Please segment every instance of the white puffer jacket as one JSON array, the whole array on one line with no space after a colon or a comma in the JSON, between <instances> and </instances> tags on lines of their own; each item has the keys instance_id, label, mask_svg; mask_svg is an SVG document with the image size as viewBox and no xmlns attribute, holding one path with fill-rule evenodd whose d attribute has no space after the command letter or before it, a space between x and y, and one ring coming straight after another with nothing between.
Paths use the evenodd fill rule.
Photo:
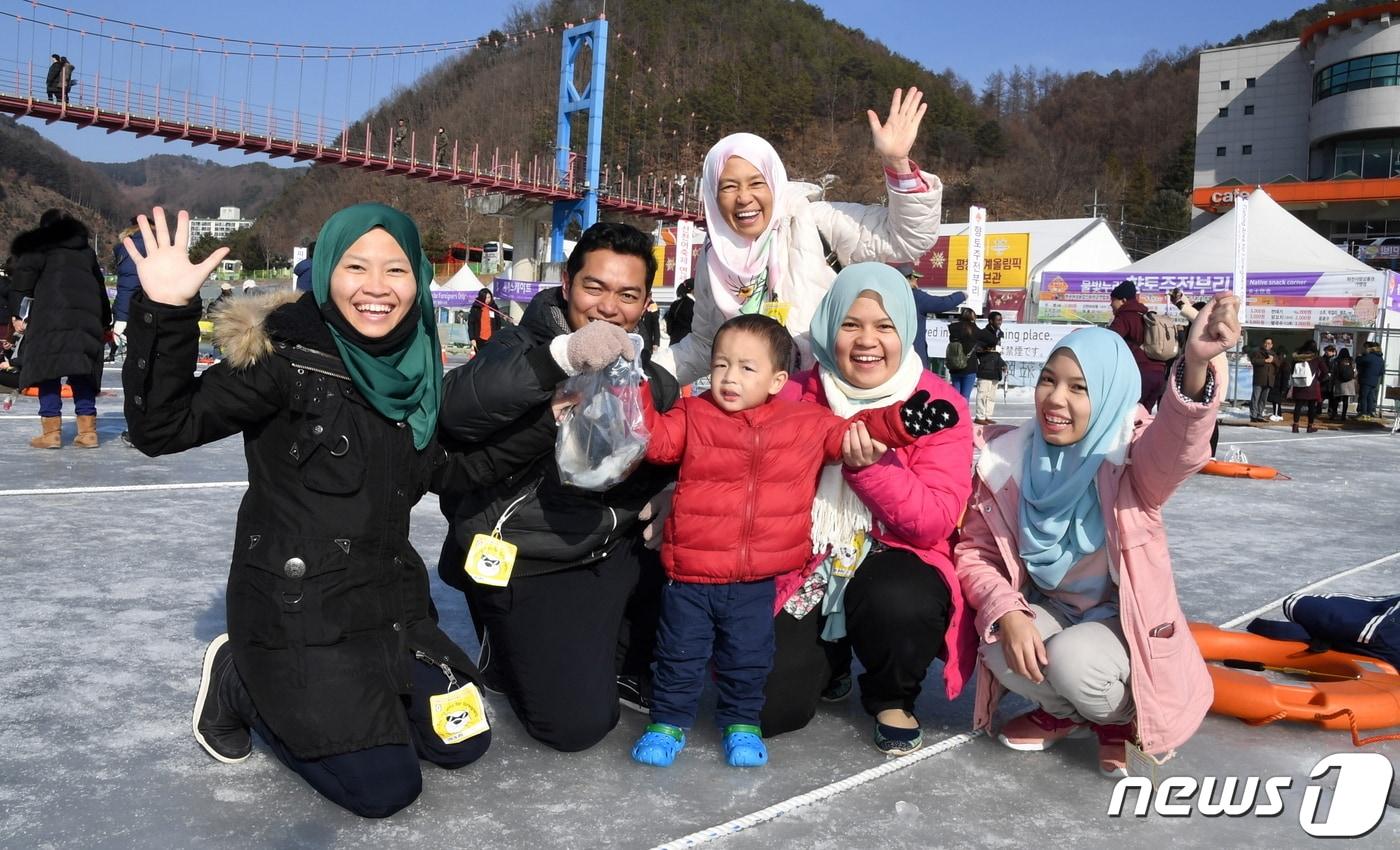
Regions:
<instances>
[{"instance_id":1,"label":"white puffer jacket","mask_svg":"<svg viewBox=\"0 0 1400 850\"><path fill-rule=\"evenodd\" d=\"M806 183L789 183L787 197L779 214L788 218L772 249L788 251L783 276L772 288L776 299L790 304L786 327L798 341L803 369L812 366L809 326L816 309L836 275L826 261L822 243L823 236L842 265L870 261L895 263L916 261L935 244L941 213L942 184L935 175L920 172L928 190L915 193L888 192L888 207L819 201L820 187ZM698 257L694 294L695 302L692 332L679 343L657 353L653 360L676 376L685 385L708 373L714 334L728 317L716 302L709 282L707 249L703 249Z\"/></svg>"}]
</instances>

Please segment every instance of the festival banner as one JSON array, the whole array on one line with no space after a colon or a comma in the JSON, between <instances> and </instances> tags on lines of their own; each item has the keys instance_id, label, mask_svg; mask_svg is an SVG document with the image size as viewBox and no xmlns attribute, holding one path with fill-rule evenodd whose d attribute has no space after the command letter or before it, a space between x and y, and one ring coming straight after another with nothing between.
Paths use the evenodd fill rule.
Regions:
<instances>
[{"instance_id":1,"label":"festival banner","mask_svg":"<svg viewBox=\"0 0 1400 850\"><path fill-rule=\"evenodd\" d=\"M1030 268L1030 237L1028 233L997 233L986 235L983 269L984 286L988 289L1025 288ZM922 277L919 285L931 288L967 288L969 237L965 235L940 237L931 249L913 264Z\"/></svg>"},{"instance_id":2,"label":"festival banner","mask_svg":"<svg viewBox=\"0 0 1400 850\"><path fill-rule=\"evenodd\" d=\"M526 304L542 291L559 286L560 282L554 281L539 282L535 281L512 280L507 278L497 277L493 283L493 295L499 300L507 300Z\"/></svg>"},{"instance_id":3,"label":"festival banner","mask_svg":"<svg viewBox=\"0 0 1400 850\"><path fill-rule=\"evenodd\" d=\"M1247 277L1248 302L1242 323L1255 327L1310 329L1318 325L1372 325L1385 292L1383 273L1250 273ZM1188 301L1204 300L1218 292L1233 289L1233 273L1133 274L1111 273L1047 272L1041 277L1036 315L1042 321L1068 321L1106 323L1112 319L1109 292L1125 279L1136 283L1139 299L1150 308L1167 315L1175 315L1174 308L1168 309L1167 291L1179 287Z\"/></svg>"},{"instance_id":4,"label":"festival banner","mask_svg":"<svg viewBox=\"0 0 1400 850\"><path fill-rule=\"evenodd\" d=\"M461 308L468 308L474 304L478 294L478 290L439 289L431 291L432 300L435 307L452 309Z\"/></svg>"},{"instance_id":5,"label":"festival banner","mask_svg":"<svg viewBox=\"0 0 1400 850\"><path fill-rule=\"evenodd\" d=\"M969 209L969 219L970 227L968 252L967 292L965 306L981 314L984 298L986 239L986 209L972 205Z\"/></svg>"},{"instance_id":6,"label":"festival banner","mask_svg":"<svg viewBox=\"0 0 1400 850\"><path fill-rule=\"evenodd\" d=\"M1001 356L1009 362L1022 362L1043 364L1065 335L1085 325L1056 324L1030 324L1004 323L1001 328L1003 335L1000 347ZM945 356L949 335L949 324L941 321L930 321L926 330L929 357L940 358Z\"/></svg>"}]
</instances>

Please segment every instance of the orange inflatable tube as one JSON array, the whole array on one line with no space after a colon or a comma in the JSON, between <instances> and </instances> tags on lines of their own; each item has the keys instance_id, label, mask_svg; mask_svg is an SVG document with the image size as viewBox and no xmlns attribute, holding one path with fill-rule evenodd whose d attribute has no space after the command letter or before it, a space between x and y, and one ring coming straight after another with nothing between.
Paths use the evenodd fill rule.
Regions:
<instances>
[{"instance_id":1,"label":"orange inflatable tube","mask_svg":"<svg viewBox=\"0 0 1400 850\"><path fill-rule=\"evenodd\" d=\"M22 394L28 397L37 397L39 394L37 386L31 386L21 390ZM64 382L61 386L61 397L67 399L72 399L72 388Z\"/></svg>"},{"instance_id":2,"label":"orange inflatable tube","mask_svg":"<svg viewBox=\"0 0 1400 850\"><path fill-rule=\"evenodd\" d=\"M1380 659L1336 651L1312 652L1304 642L1277 640L1245 632L1223 630L1209 624L1192 623L1190 629L1206 661L1231 665L1209 664L1214 690L1213 712L1240 718L1251 725L1262 725L1285 719L1316 723L1327 729L1350 730L1357 745L1400 738L1400 734L1361 739L1356 730L1372 730L1400 725L1400 672ZM1278 682L1248 670L1233 667L1286 668L1299 675L1298 684Z\"/></svg>"},{"instance_id":3,"label":"orange inflatable tube","mask_svg":"<svg viewBox=\"0 0 1400 850\"><path fill-rule=\"evenodd\" d=\"M1199 472L1203 474L1261 480L1287 480L1288 476L1283 475L1273 468L1260 465L1236 463L1211 459Z\"/></svg>"}]
</instances>

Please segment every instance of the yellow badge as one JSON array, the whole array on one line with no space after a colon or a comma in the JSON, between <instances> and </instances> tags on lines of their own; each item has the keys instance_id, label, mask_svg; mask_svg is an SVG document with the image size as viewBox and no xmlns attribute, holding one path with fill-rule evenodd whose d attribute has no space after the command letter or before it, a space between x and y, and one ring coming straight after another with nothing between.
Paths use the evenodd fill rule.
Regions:
<instances>
[{"instance_id":1,"label":"yellow badge","mask_svg":"<svg viewBox=\"0 0 1400 850\"><path fill-rule=\"evenodd\" d=\"M832 575L848 578L854 574L859 563L860 556L864 549L865 537L865 532L857 532L854 538L852 546L849 550L842 550L833 555L832 568Z\"/></svg>"},{"instance_id":2,"label":"yellow badge","mask_svg":"<svg viewBox=\"0 0 1400 850\"><path fill-rule=\"evenodd\" d=\"M480 692L474 684L469 683L462 687L444 694L430 696L431 721L433 729L445 744L456 744L489 730L489 726Z\"/></svg>"},{"instance_id":3,"label":"yellow badge","mask_svg":"<svg viewBox=\"0 0 1400 850\"><path fill-rule=\"evenodd\" d=\"M781 301L769 301L762 304L762 314L771 318L786 326L791 306L789 302Z\"/></svg>"},{"instance_id":4,"label":"yellow badge","mask_svg":"<svg viewBox=\"0 0 1400 850\"><path fill-rule=\"evenodd\" d=\"M491 534L478 534L474 536L472 544L465 561L464 568L467 575L479 584L501 587L507 586L512 573L517 553L517 547L499 537L497 533Z\"/></svg>"}]
</instances>

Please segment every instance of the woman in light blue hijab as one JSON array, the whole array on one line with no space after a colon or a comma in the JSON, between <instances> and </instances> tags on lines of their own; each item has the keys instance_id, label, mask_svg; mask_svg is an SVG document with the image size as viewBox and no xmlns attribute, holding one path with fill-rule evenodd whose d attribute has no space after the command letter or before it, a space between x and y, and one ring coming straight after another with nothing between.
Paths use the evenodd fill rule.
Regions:
<instances>
[{"instance_id":1,"label":"woman in light blue hijab","mask_svg":"<svg viewBox=\"0 0 1400 850\"><path fill-rule=\"evenodd\" d=\"M1034 710L1008 722L997 737L1007 748L1023 751L1042 751L1066 738L1093 730L1099 741L1099 768L1107 775L1124 775L1128 741L1163 756L1191 736L1210 704L1210 680L1176 596L1160 509L1177 487L1206 462L1218 401L1210 360L1239 340L1236 298L1222 292L1197 315L1155 419L1139 406L1140 374L1129 348L1116 333L1092 326L1067 335L1042 368L1035 390L1035 417L1022 428L987 428L975 472L974 491L955 554L957 575L968 603L975 609L981 671L974 725L987 729L1002 691L1012 691L1037 704Z\"/></svg>"}]
</instances>

